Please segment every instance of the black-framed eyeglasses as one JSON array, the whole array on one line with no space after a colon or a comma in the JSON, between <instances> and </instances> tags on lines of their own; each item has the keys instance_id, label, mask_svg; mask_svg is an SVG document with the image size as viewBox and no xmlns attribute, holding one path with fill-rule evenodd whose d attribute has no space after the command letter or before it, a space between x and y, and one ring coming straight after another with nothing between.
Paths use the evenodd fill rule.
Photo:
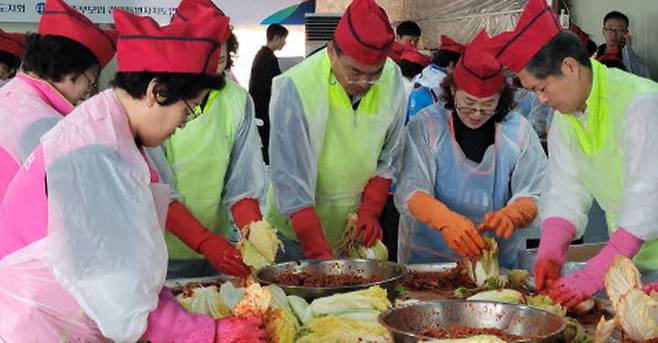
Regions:
<instances>
[{"instance_id":1,"label":"black-framed eyeglasses","mask_svg":"<svg viewBox=\"0 0 658 343\"><path fill-rule=\"evenodd\" d=\"M624 34L628 32L628 30L627 29L617 28L612 28L604 27L604 30L609 33L615 33Z\"/></svg>"},{"instance_id":2,"label":"black-framed eyeglasses","mask_svg":"<svg viewBox=\"0 0 658 343\"><path fill-rule=\"evenodd\" d=\"M83 94L83 98L89 98L94 92L97 89L98 85L99 76L98 76L92 80L83 72L81 75L86 79L88 83L88 87L87 88Z\"/></svg>"},{"instance_id":3,"label":"black-framed eyeglasses","mask_svg":"<svg viewBox=\"0 0 658 343\"><path fill-rule=\"evenodd\" d=\"M89 86L87 87L90 89L94 89L98 84L98 78L94 78L94 80L90 79L85 73L80 74L87 80Z\"/></svg>"},{"instance_id":4,"label":"black-framed eyeglasses","mask_svg":"<svg viewBox=\"0 0 658 343\"><path fill-rule=\"evenodd\" d=\"M470 115L479 112L483 115L486 116L492 116L497 111L494 109L479 109L471 107L463 106L456 108L458 112L465 115Z\"/></svg>"},{"instance_id":5,"label":"black-framed eyeglasses","mask_svg":"<svg viewBox=\"0 0 658 343\"><path fill-rule=\"evenodd\" d=\"M188 113L186 117L186 123L191 121L195 119L195 118L199 116L199 112L198 114L196 110L195 112L195 108L190 105L187 101L188 100L183 100L183 101L186 106L188 110Z\"/></svg>"}]
</instances>

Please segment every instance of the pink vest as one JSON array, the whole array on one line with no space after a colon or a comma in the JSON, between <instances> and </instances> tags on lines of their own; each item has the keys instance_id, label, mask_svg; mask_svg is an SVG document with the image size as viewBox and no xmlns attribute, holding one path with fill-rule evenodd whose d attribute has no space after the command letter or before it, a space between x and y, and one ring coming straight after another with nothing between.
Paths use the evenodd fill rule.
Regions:
<instances>
[{"instance_id":1,"label":"pink vest","mask_svg":"<svg viewBox=\"0 0 658 343\"><path fill-rule=\"evenodd\" d=\"M136 340L145 332L150 312L156 309L166 273L167 253L162 231L169 200L169 187L159 184L149 187L149 181L158 177L145 161L144 155L135 146L125 113L110 89L87 101L67 119L43 137L42 143L29 158L12 183L0 211L4 217L0 223L13 223L4 227L3 236L17 225L24 231L16 232L10 244L3 244L4 252L12 252L0 260L0 336L8 342L31 341L105 341L104 335L125 335ZM123 170L131 181L131 188L119 192L126 200L140 198L139 219L127 222L137 224L127 232L135 232L127 237L121 237L124 233L94 232L97 228L84 225L87 213L55 202L52 184L46 198L46 172L52 164L69 153L89 146L103 146L119 153L125 166ZM143 247L136 251L127 244L124 251L118 251L116 261L95 257L96 245L102 250L104 240L115 243L118 239ZM80 218L77 225L63 225L63 211ZM70 256L88 256L84 267L92 272L80 272L78 260L70 261ZM108 270L107 278L99 278L93 270L103 271ZM127 293L118 298L116 290L125 286ZM81 236L98 237L93 241L75 240ZM116 295L112 299L97 296L99 292ZM71 191L93 194L94 189L78 189ZM112 280L120 281L124 285L112 284ZM120 235L109 240L103 236ZM136 254L134 258L125 258L127 254ZM128 263L125 267L115 268L122 263Z\"/></svg>"},{"instance_id":2,"label":"pink vest","mask_svg":"<svg viewBox=\"0 0 658 343\"><path fill-rule=\"evenodd\" d=\"M41 135L50 129L64 116L71 112L74 106L65 99L59 92L46 82L32 78L20 73L0 89L0 140L0 200L2 200L8 186L19 166L36 146Z\"/></svg>"}]
</instances>

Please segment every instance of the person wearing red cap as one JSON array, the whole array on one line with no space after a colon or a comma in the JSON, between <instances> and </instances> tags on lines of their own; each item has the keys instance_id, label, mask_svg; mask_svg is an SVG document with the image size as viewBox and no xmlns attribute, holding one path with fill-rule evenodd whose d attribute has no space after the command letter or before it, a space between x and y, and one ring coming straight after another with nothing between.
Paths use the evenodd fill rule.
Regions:
<instances>
[{"instance_id":1,"label":"person wearing red cap","mask_svg":"<svg viewBox=\"0 0 658 343\"><path fill-rule=\"evenodd\" d=\"M549 160L546 175L546 188L541 197L542 222L541 237L534 270L537 287L546 292L555 300L570 308L602 289L604 276L617 254L635 258L634 262L643 271L658 269L658 211L654 208L658 200L658 178L655 172L658 155L658 143L655 133L658 128L658 83L612 68L608 68L590 57L577 36L567 31L562 31L553 10L542 0L529 0L514 30L494 37L498 59L518 75L524 87L533 90L541 102L549 105L557 110L548 137ZM587 214L594 199L606 213L608 227L611 235L607 244L597 255L591 258L583 269L561 278L561 267L566 259L566 252L571 241L583 235L587 222Z\"/></svg>"},{"instance_id":2,"label":"person wearing red cap","mask_svg":"<svg viewBox=\"0 0 658 343\"><path fill-rule=\"evenodd\" d=\"M97 83L101 68L107 64L115 53L116 33L102 30L81 14L60 0L48 0L38 28L38 33L27 34L23 48L13 41L16 54L24 49L23 71L0 89L0 146L0 202L4 196L9 183L19 167L38 144L40 137L73 109L75 105L93 89ZM0 43L9 41L6 39L0 39Z\"/></svg>"},{"instance_id":3,"label":"person wearing red cap","mask_svg":"<svg viewBox=\"0 0 658 343\"><path fill-rule=\"evenodd\" d=\"M0 88L9 81L9 80L15 76L17 71L20 67L25 49L25 35L18 33L8 33L0 29Z\"/></svg>"},{"instance_id":4,"label":"person wearing red cap","mask_svg":"<svg viewBox=\"0 0 658 343\"><path fill-rule=\"evenodd\" d=\"M480 234L495 236L499 247L499 262L506 268L516 268L518 252L524 248L523 236L518 230L529 226L536 215L540 184L547 158L530 123L521 115L513 111L513 90L505 81L502 65L487 51L488 34L483 30L469 45L455 67L455 72L444 81L444 101L421 111L408 125L406 150L403 158L399 187L396 193L396 203L402 214L399 233L398 261L402 263L428 263L458 261L465 257L476 258L486 246Z\"/></svg>"},{"instance_id":5,"label":"person wearing red cap","mask_svg":"<svg viewBox=\"0 0 658 343\"><path fill-rule=\"evenodd\" d=\"M190 117L210 89L220 89L225 81L216 74L220 52L218 38L227 30L228 21L200 15L194 21L160 27L153 19L115 10L113 14L120 35L118 41L118 71L112 83L113 87L87 100L46 134L12 183L23 197L10 204L10 208L25 215L38 216L31 236L23 236L24 231L14 230L2 238L22 235L23 246L0 260L0 337L11 342L51 342L60 340L94 342L134 342L140 340L155 342L262 342L264 333L260 328L260 319L230 317L219 320L204 315L187 312L164 286L167 267L167 249L163 233L171 207L171 188L163 183L145 155L144 147L157 147ZM241 263L239 253L227 243L200 236L192 245L201 249L208 244L235 263Z\"/></svg>"},{"instance_id":6,"label":"person wearing red cap","mask_svg":"<svg viewBox=\"0 0 658 343\"><path fill-rule=\"evenodd\" d=\"M441 83L444 78L452 73L456 64L464 50L464 45L458 43L446 35L441 35L441 44L438 50L434 55L430 64L424 68L418 76L414 80L413 88L410 94L409 99L407 113L407 121L415 115L420 110L437 102L441 99L442 93Z\"/></svg>"},{"instance_id":7,"label":"person wearing red cap","mask_svg":"<svg viewBox=\"0 0 658 343\"><path fill-rule=\"evenodd\" d=\"M400 68L403 78L406 97L407 99L414 86L414 78L421 73L423 69L431 63L432 59L428 56L421 53L414 47L408 46L401 55L399 61L396 62Z\"/></svg>"},{"instance_id":8,"label":"person wearing red cap","mask_svg":"<svg viewBox=\"0 0 658 343\"><path fill-rule=\"evenodd\" d=\"M169 253L168 278L198 277L216 274L216 269L232 275L246 275L250 270L241 268L231 270L222 258L223 251L210 244L200 251L203 256L198 255L189 243L198 240L197 236L216 236L215 240L226 241L223 237L239 236L239 230L232 231L231 216L238 229L243 229L251 223L262 220L258 199L264 196L266 188L266 179L260 141L255 123L254 105L247 91L223 74L229 58L227 41L232 34L229 28L218 38L222 50L216 73L225 80L225 84L220 90L211 90L195 110L195 118L179 129L163 144L164 155L173 172L173 180L182 202L189 211L179 207L169 215L171 226L165 236ZM207 14L219 20L230 20L209 0L182 0L171 23L185 22L187 18L193 18Z\"/></svg>"},{"instance_id":9,"label":"person wearing red cap","mask_svg":"<svg viewBox=\"0 0 658 343\"><path fill-rule=\"evenodd\" d=\"M328 258L332 256L331 247L344 232L349 213L358 213L357 230L363 244L370 247L383 237L379 218L389 196L390 185L397 174L397 161L403 147L402 133L404 120L404 94L400 73L394 62L388 58L394 37L386 12L372 0L354 0L343 15L328 46L275 79L270 107L271 132L270 137L270 171L272 188L268 198L266 218L280 231L287 256L279 257L286 260L304 258Z\"/></svg>"}]
</instances>

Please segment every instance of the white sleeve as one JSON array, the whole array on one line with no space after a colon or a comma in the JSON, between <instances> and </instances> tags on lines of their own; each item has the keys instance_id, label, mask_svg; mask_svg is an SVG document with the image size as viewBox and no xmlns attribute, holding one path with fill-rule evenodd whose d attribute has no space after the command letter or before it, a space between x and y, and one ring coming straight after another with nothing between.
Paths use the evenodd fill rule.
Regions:
<instances>
[{"instance_id":1,"label":"white sleeve","mask_svg":"<svg viewBox=\"0 0 658 343\"><path fill-rule=\"evenodd\" d=\"M312 150L308 126L300 96L292 80L284 75L274 79L270 107L270 143L269 147L271 184L275 192L276 205L280 212L287 216L301 209L315 205L315 197L317 170L317 164Z\"/></svg>"},{"instance_id":2,"label":"white sleeve","mask_svg":"<svg viewBox=\"0 0 658 343\"><path fill-rule=\"evenodd\" d=\"M406 101L403 99L399 99L398 106L395 110L395 116L387 132L384 145L380 154L376 171L376 175L385 178L390 179L396 182L400 171L400 165L404 148L405 139L404 135L405 129L406 107Z\"/></svg>"},{"instance_id":3,"label":"white sleeve","mask_svg":"<svg viewBox=\"0 0 658 343\"><path fill-rule=\"evenodd\" d=\"M222 199L229 207L241 200L246 198L250 198L258 200L263 197L267 185L265 173L265 168L262 156L260 139L255 122L254 106L251 98L247 93L247 100L245 106L244 113L237 129L236 139L230 155L230 162L226 178L226 183L223 192Z\"/></svg>"},{"instance_id":4,"label":"white sleeve","mask_svg":"<svg viewBox=\"0 0 658 343\"><path fill-rule=\"evenodd\" d=\"M622 227L630 233L645 241L658 238L658 136L655 132L658 128L658 94L642 94L634 100L625 113L625 135L623 143L624 153L623 175L624 183L621 207L617 226Z\"/></svg>"},{"instance_id":5,"label":"white sleeve","mask_svg":"<svg viewBox=\"0 0 658 343\"><path fill-rule=\"evenodd\" d=\"M575 137L570 137L565 133L567 122L557 114L554 119L548 138L548 166L545 174L539 206L541 215L541 220L552 217L560 217L567 220L573 224L577 230L576 239L584 234L588 219L587 215L592 203L592 195L579 179L578 166L574 153L579 147Z\"/></svg>"},{"instance_id":6,"label":"white sleeve","mask_svg":"<svg viewBox=\"0 0 658 343\"><path fill-rule=\"evenodd\" d=\"M429 119L428 112L428 107L422 111L410 121L405 135L406 142L399 179L398 188L395 193L395 200L396 206L401 214L407 213L406 203L412 194L417 191L434 194L434 182L436 173L435 150L436 143L438 139L435 127Z\"/></svg>"},{"instance_id":7,"label":"white sleeve","mask_svg":"<svg viewBox=\"0 0 658 343\"><path fill-rule=\"evenodd\" d=\"M73 151L54 161L47 171L47 187L49 206L49 240L47 259L51 264L57 280L76 300L86 315L93 319L104 336L119 342L136 342L146 330L148 314L157 307L158 296L166 277L167 251L151 191L144 179L139 179L127 162L117 151L103 145L95 145Z\"/></svg>"},{"instance_id":8,"label":"white sleeve","mask_svg":"<svg viewBox=\"0 0 658 343\"><path fill-rule=\"evenodd\" d=\"M520 197L532 197L536 202L539 198L541 182L546 168L546 156L537 135L532 126L528 124L526 130L525 144L521 148L521 152L511 176L511 186L512 196L510 202Z\"/></svg>"}]
</instances>

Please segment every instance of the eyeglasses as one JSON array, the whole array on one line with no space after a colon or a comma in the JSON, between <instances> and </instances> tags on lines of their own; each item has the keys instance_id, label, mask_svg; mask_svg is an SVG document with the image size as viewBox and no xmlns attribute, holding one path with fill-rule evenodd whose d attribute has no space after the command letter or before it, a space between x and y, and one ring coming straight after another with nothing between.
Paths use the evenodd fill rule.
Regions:
<instances>
[{"instance_id":1,"label":"eyeglasses","mask_svg":"<svg viewBox=\"0 0 658 343\"><path fill-rule=\"evenodd\" d=\"M624 34L628 32L628 30L627 29L619 28L612 28L604 27L604 31L608 32L609 33L615 33Z\"/></svg>"},{"instance_id":2,"label":"eyeglasses","mask_svg":"<svg viewBox=\"0 0 658 343\"><path fill-rule=\"evenodd\" d=\"M83 95L86 98L90 97L95 90L97 89L98 85L98 81L99 77L98 76L93 79L94 80L90 79L84 72L81 75L87 80L88 84L88 86Z\"/></svg>"},{"instance_id":3,"label":"eyeglasses","mask_svg":"<svg viewBox=\"0 0 658 343\"><path fill-rule=\"evenodd\" d=\"M475 113L478 112L485 116L492 116L497 111L494 109L489 110L483 109L475 109L477 108L462 106L464 107L458 107L456 108L458 112L464 115L470 115Z\"/></svg>"},{"instance_id":4,"label":"eyeglasses","mask_svg":"<svg viewBox=\"0 0 658 343\"><path fill-rule=\"evenodd\" d=\"M187 123L195 119L200 115L200 111L198 112L196 111L194 107L193 107L185 100L183 100L183 101L186 106L188 110L188 114L187 114L185 122Z\"/></svg>"},{"instance_id":5,"label":"eyeglasses","mask_svg":"<svg viewBox=\"0 0 658 343\"><path fill-rule=\"evenodd\" d=\"M368 76L368 74L357 72L359 73L349 73L352 75L348 75L342 63L339 58L336 58L337 64L347 79L347 81L348 85L352 85L356 84L361 85L373 85L379 83L379 79L380 75L377 76L377 78L370 80L355 80L355 79L360 77L360 76L364 75ZM353 78L349 77L353 75Z\"/></svg>"}]
</instances>

